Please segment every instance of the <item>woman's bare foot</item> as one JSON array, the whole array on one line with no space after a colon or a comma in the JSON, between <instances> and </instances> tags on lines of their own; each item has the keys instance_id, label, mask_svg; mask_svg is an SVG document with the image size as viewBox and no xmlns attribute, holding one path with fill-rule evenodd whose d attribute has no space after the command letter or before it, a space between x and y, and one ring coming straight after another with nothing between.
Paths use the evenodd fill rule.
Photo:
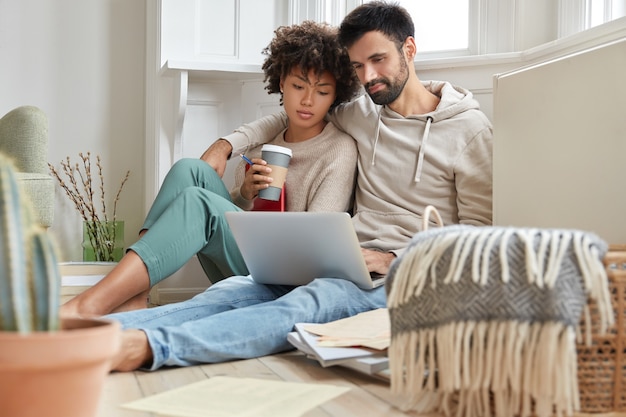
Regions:
<instances>
[{"instance_id":1,"label":"woman's bare foot","mask_svg":"<svg viewBox=\"0 0 626 417\"><path fill-rule=\"evenodd\" d=\"M66 318L75 318L73 317L88 318L99 317L103 315L97 312L93 312L87 311L81 307L81 300L78 296L71 299L65 303L60 306L60 316Z\"/></svg>"},{"instance_id":2,"label":"woman's bare foot","mask_svg":"<svg viewBox=\"0 0 626 417\"><path fill-rule=\"evenodd\" d=\"M121 345L119 351L113 359L111 367L111 371L115 371L126 372L135 370L143 366L149 366L153 359L153 354L146 334L141 330L130 329L122 331L121 338Z\"/></svg>"},{"instance_id":3,"label":"woman's bare foot","mask_svg":"<svg viewBox=\"0 0 626 417\"><path fill-rule=\"evenodd\" d=\"M113 310L112 313L124 312L137 310L144 309L148 307L149 297L149 290L147 290L128 300Z\"/></svg>"},{"instance_id":4,"label":"woman's bare foot","mask_svg":"<svg viewBox=\"0 0 626 417\"><path fill-rule=\"evenodd\" d=\"M83 302L83 298L78 296L73 298L60 306L60 315L63 317L98 317L106 314L131 311L148 308L148 302L149 290L147 290L126 301L117 307L110 311L104 312L91 310L89 305L85 306Z\"/></svg>"},{"instance_id":5,"label":"woman's bare foot","mask_svg":"<svg viewBox=\"0 0 626 417\"><path fill-rule=\"evenodd\" d=\"M100 316L119 311L129 311L147 307L147 298L150 287L150 281L147 269L140 257L132 250L127 252L120 262L102 279L94 285L64 304L61 308L61 315L69 317L84 316Z\"/></svg>"}]
</instances>

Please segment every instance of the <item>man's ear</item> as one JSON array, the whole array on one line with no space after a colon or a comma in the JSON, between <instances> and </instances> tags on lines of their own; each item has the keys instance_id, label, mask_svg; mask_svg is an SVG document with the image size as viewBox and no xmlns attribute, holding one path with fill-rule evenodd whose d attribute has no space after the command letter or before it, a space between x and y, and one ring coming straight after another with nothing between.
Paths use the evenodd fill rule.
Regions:
<instances>
[{"instance_id":1,"label":"man's ear","mask_svg":"<svg viewBox=\"0 0 626 417\"><path fill-rule=\"evenodd\" d=\"M417 48L416 43L414 37L410 36L408 37L407 37L404 43L403 48L408 59L412 61L415 57L417 52Z\"/></svg>"}]
</instances>

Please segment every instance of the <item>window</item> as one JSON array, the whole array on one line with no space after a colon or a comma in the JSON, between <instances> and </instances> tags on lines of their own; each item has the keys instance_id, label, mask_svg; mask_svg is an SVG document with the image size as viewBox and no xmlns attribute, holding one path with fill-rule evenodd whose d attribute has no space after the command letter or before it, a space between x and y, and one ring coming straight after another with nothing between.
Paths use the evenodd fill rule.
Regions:
<instances>
[{"instance_id":1,"label":"window","mask_svg":"<svg viewBox=\"0 0 626 417\"><path fill-rule=\"evenodd\" d=\"M471 16L477 16L479 5L485 2L511 2L515 0L392 0L406 9L411 15L415 24L418 55L426 55L436 57L466 55L480 53L477 47L478 29L474 23L478 21ZM288 0L289 23L296 23L308 19L327 22L334 25L339 25L346 14L359 5L372 0ZM470 34L470 26L474 32Z\"/></svg>"},{"instance_id":2,"label":"window","mask_svg":"<svg viewBox=\"0 0 626 417\"><path fill-rule=\"evenodd\" d=\"M564 37L602 24L626 15L626 0L572 0L566 1L564 0L559 3L559 30L558 37Z\"/></svg>"},{"instance_id":3,"label":"window","mask_svg":"<svg viewBox=\"0 0 626 417\"><path fill-rule=\"evenodd\" d=\"M586 14L587 16L586 28L590 28L626 15L626 1L622 0L587 0L586 8L587 8Z\"/></svg>"},{"instance_id":4,"label":"window","mask_svg":"<svg viewBox=\"0 0 626 417\"><path fill-rule=\"evenodd\" d=\"M480 42L485 36L480 33L493 30L487 26L487 19L480 19L480 9L499 1L496 14L501 15L508 12L508 6L513 0L393 0L411 13L415 26L415 35L418 51L418 59L472 55L493 52L487 42ZM361 0L367 2L372 0Z\"/></svg>"},{"instance_id":5,"label":"window","mask_svg":"<svg viewBox=\"0 0 626 417\"><path fill-rule=\"evenodd\" d=\"M411 14L415 25L415 36L419 52L448 51L455 51L469 50L469 0L405 0L397 2Z\"/></svg>"}]
</instances>

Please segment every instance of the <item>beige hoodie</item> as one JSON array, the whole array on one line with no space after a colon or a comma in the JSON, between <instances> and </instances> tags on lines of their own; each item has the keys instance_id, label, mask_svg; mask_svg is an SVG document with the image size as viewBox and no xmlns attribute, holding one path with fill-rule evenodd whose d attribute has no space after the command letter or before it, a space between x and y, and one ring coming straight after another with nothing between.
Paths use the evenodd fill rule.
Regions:
<instances>
[{"instance_id":1,"label":"beige hoodie","mask_svg":"<svg viewBox=\"0 0 626 417\"><path fill-rule=\"evenodd\" d=\"M470 92L445 82L423 82L426 88L441 98L437 110L426 114L404 117L385 106L375 105L366 94L335 109L330 117L336 126L348 133L356 140L359 154L353 222L362 247L394 252L399 257L415 233L421 230L421 219L427 205L435 205L445 224L491 225L492 221L492 127ZM226 138L233 145L233 156L271 137L286 126L285 113L268 116L238 129Z\"/></svg>"}]
</instances>

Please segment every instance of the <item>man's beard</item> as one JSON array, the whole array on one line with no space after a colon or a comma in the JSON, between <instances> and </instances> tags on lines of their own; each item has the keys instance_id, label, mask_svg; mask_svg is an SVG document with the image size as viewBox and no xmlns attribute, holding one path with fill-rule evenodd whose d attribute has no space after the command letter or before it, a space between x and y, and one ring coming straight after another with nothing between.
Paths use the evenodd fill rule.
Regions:
<instances>
[{"instance_id":1,"label":"man's beard","mask_svg":"<svg viewBox=\"0 0 626 417\"><path fill-rule=\"evenodd\" d=\"M403 57L401 57L400 62L401 62L401 66L400 70L395 78L395 81L393 82L386 78L379 78L371 81L364 86L367 92L371 86L380 83L384 84L388 87L372 94L368 93L374 103L380 105L387 105L393 102L398 98L407 82L409 77L407 64Z\"/></svg>"}]
</instances>

